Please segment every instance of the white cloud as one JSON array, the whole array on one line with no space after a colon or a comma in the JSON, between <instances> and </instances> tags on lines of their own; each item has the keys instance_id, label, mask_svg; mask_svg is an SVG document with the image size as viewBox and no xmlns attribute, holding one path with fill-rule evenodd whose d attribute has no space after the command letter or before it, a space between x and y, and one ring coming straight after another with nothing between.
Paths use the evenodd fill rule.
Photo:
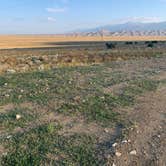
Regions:
<instances>
[{"instance_id":1,"label":"white cloud","mask_svg":"<svg viewBox=\"0 0 166 166\"><path fill-rule=\"evenodd\" d=\"M163 21L163 19L159 17L135 17L131 18L131 21L136 22L148 23L153 22L159 22Z\"/></svg>"},{"instance_id":2,"label":"white cloud","mask_svg":"<svg viewBox=\"0 0 166 166\"><path fill-rule=\"evenodd\" d=\"M62 13L66 11L66 8L46 8L46 11L52 13Z\"/></svg>"},{"instance_id":3,"label":"white cloud","mask_svg":"<svg viewBox=\"0 0 166 166\"><path fill-rule=\"evenodd\" d=\"M112 21L112 24L121 24L129 22L133 22L136 23L134 22L148 23L155 23L165 21L165 20L159 17L128 17L130 18L126 18L115 20Z\"/></svg>"},{"instance_id":4,"label":"white cloud","mask_svg":"<svg viewBox=\"0 0 166 166\"><path fill-rule=\"evenodd\" d=\"M47 20L51 22L56 22L56 19L52 17L48 17Z\"/></svg>"}]
</instances>

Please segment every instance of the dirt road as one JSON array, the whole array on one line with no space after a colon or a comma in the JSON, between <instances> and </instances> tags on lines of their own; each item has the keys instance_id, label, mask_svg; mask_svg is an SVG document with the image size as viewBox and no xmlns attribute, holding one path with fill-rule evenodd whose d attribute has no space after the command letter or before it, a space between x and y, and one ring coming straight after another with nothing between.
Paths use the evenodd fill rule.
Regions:
<instances>
[{"instance_id":1,"label":"dirt road","mask_svg":"<svg viewBox=\"0 0 166 166\"><path fill-rule=\"evenodd\" d=\"M166 144L166 118L165 120L166 114L166 87L161 87L155 92L153 92L146 94L138 99L139 101L135 107L130 110L129 109L130 118L135 121L135 127L130 129L129 135L126 141L125 139L121 144L117 146L116 152L118 152L116 157L115 158L114 164L117 166L162 166L166 165L166 148L165 150Z\"/></svg>"}]
</instances>

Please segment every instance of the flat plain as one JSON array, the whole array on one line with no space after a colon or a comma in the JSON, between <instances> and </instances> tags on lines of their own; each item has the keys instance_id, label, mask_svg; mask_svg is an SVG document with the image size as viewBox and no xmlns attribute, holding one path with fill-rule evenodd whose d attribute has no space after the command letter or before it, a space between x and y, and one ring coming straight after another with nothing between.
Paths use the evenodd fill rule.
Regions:
<instances>
[{"instance_id":1,"label":"flat plain","mask_svg":"<svg viewBox=\"0 0 166 166\"><path fill-rule=\"evenodd\" d=\"M109 36L85 36L73 36L55 35L1 35L0 38L0 47L1 49L14 48L21 48L48 47L55 47L55 42L76 42L85 41L85 42L89 41L93 42L100 41L150 41L154 40L161 41L165 41L166 39L166 37L162 36Z\"/></svg>"}]
</instances>

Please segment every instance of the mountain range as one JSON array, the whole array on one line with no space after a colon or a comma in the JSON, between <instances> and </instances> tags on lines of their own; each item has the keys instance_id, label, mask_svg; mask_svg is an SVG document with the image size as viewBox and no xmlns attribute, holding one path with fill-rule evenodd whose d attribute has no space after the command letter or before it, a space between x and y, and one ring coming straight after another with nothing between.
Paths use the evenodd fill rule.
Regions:
<instances>
[{"instance_id":1,"label":"mountain range","mask_svg":"<svg viewBox=\"0 0 166 166\"><path fill-rule=\"evenodd\" d=\"M73 31L72 34L77 35L95 36L100 35L104 35L108 36L111 35L116 36L120 35L121 36L126 35L130 35L132 36L137 35L141 36L140 35L150 36L153 35L162 36L166 36L166 20L165 22L151 23L132 22L128 22L121 24L116 24L101 26L94 28L88 29L84 29Z\"/></svg>"}]
</instances>

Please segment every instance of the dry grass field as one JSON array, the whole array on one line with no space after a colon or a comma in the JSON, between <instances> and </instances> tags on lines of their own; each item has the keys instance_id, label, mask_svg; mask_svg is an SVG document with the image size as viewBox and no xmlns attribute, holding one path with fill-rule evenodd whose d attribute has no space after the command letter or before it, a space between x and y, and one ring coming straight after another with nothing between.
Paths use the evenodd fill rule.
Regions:
<instances>
[{"instance_id":1,"label":"dry grass field","mask_svg":"<svg viewBox=\"0 0 166 166\"><path fill-rule=\"evenodd\" d=\"M96 36L92 37L84 36L72 36L54 35L1 35L0 38L0 49L19 48L26 48L45 47L56 47L56 45L50 43L61 42L71 42L90 41L132 41L152 41L150 40L164 41L166 40L166 36L162 37L163 36L132 36L116 36L104 37Z\"/></svg>"}]
</instances>

